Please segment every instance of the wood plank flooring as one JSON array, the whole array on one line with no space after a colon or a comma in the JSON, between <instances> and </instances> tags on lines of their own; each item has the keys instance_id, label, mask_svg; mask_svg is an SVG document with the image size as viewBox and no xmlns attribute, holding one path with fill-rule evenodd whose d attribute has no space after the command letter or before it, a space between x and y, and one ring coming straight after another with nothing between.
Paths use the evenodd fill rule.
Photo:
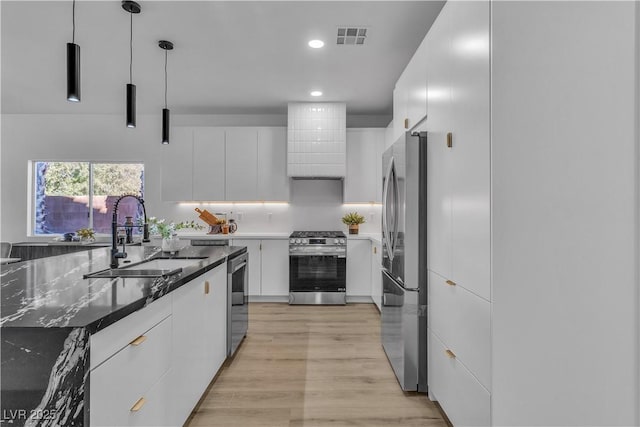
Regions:
<instances>
[{"instance_id":1,"label":"wood plank flooring","mask_svg":"<svg viewBox=\"0 0 640 427\"><path fill-rule=\"evenodd\" d=\"M383 351L380 340L380 315L373 304L353 304L346 306L292 306L274 303L251 303L248 334L233 360L226 363L188 422L187 427L222 426L314 427L319 426L402 426L443 427L447 425L434 405L424 394L402 392Z\"/></svg>"}]
</instances>

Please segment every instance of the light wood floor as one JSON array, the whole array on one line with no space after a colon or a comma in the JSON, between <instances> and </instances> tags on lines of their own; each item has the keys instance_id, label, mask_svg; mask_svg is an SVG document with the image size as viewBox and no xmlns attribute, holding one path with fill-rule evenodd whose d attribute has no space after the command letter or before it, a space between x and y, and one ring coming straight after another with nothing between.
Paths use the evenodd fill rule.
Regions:
<instances>
[{"instance_id":1,"label":"light wood floor","mask_svg":"<svg viewBox=\"0 0 640 427\"><path fill-rule=\"evenodd\" d=\"M353 304L346 306L290 306L286 304L251 303L250 309L249 332L233 360L227 362L187 424L188 427L214 426L266 426L270 427L329 426L398 426L447 427L440 414L424 394L402 392L382 349L380 339L380 315L373 304Z\"/></svg>"}]
</instances>

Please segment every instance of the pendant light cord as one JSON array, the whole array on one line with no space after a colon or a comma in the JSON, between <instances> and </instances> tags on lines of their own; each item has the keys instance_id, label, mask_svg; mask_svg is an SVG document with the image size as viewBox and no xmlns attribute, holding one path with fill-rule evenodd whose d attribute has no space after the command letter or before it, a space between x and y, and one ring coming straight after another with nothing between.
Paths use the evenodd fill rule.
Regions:
<instances>
[{"instance_id":1,"label":"pendant light cord","mask_svg":"<svg viewBox=\"0 0 640 427\"><path fill-rule=\"evenodd\" d=\"M75 44L75 5L76 1L74 0L73 0L72 7L72 43Z\"/></svg>"},{"instance_id":2,"label":"pendant light cord","mask_svg":"<svg viewBox=\"0 0 640 427\"><path fill-rule=\"evenodd\" d=\"M132 84L132 70L133 50L133 44L132 40L133 40L132 36L133 26L133 13L130 12L130 84Z\"/></svg>"},{"instance_id":3,"label":"pendant light cord","mask_svg":"<svg viewBox=\"0 0 640 427\"><path fill-rule=\"evenodd\" d=\"M164 67L165 75L165 110L167 107L167 56L168 52L165 48L165 69Z\"/></svg>"}]
</instances>

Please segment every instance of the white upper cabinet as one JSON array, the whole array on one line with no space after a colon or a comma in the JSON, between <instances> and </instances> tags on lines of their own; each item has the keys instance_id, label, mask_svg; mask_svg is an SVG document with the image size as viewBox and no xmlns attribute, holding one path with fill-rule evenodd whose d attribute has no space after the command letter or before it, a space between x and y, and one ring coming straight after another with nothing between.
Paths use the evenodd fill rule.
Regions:
<instances>
[{"instance_id":1,"label":"white upper cabinet","mask_svg":"<svg viewBox=\"0 0 640 427\"><path fill-rule=\"evenodd\" d=\"M347 171L344 183L344 203L368 203L372 202L381 203L382 183L382 153L384 149L385 128L362 128L358 129L347 129Z\"/></svg>"},{"instance_id":2,"label":"white upper cabinet","mask_svg":"<svg viewBox=\"0 0 640 427\"><path fill-rule=\"evenodd\" d=\"M284 127L237 127L233 128L211 127L175 127L173 131L173 139L171 144L160 147L162 151L162 201L289 201L289 179L286 172L287 152L286 131Z\"/></svg>"},{"instance_id":3,"label":"white upper cabinet","mask_svg":"<svg viewBox=\"0 0 640 427\"><path fill-rule=\"evenodd\" d=\"M163 201L184 201L193 199L192 186L192 176L191 172L193 161L193 128L177 127L172 129L172 140L170 144L160 146L161 154L162 175L161 184L161 195Z\"/></svg>"},{"instance_id":4,"label":"white upper cabinet","mask_svg":"<svg viewBox=\"0 0 640 427\"><path fill-rule=\"evenodd\" d=\"M286 129L283 127L270 127L268 128L259 128L258 133L257 156L258 161L257 172L258 179L257 184L257 196L254 200L279 201L289 201L290 181L286 173L287 163L287 142Z\"/></svg>"},{"instance_id":5,"label":"white upper cabinet","mask_svg":"<svg viewBox=\"0 0 640 427\"><path fill-rule=\"evenodd\" d=\"M393 94L393 108L394 140L398 139L405 131L415 128L427 115L427 68L428 58L426 37L419 46L397 82Z\"/></svg>"},{"instance_id":6,"label":"white upper cabinet","mask_svg":"<svg viewBox=\"0 0 640 427\"><path fill-rule=\"evenodd\" d=\"M227 200L249 201L257 199L257 185L258 177L257 173L258 163L258 133L256 128L230 128L226 130L226 148L225 152L226 164L226 196Z\"/></svg>"},{"instance_id":7,"label":"white upper cabinet","mask_svg":"<svg viewBox=\"0 0 640 427\"><path fill-rule=\"evenodd\" d=\"M200 127L193 130L194 137L193 140L193 200L206 201L220 201L225 200L225 134L224 129ZM180 172L175 171L176 174Z\"/></svg>"},{"instance_id":8,"label":"white upper cabinet","mask_svg":"<svg viewBox=\"0 0 640 427\"><path fill-rule=\"evenodd\" d=\"M452 168L451 175L452 249L452 279L461 286L486 299L490 299L490 114L489 2L452 2L448 8L456 29L451 35L451 61L449 70L451 77L451 109L453 121L451 129L453 144L450 150Z\"/></svg>"}]
</instances>

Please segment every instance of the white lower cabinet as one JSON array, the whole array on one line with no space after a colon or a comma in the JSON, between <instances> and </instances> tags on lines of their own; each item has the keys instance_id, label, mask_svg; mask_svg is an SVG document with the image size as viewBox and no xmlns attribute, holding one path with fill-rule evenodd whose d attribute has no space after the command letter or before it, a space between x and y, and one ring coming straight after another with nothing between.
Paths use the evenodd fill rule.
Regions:
<instances>
[{"instance_id":1,"label":"white lower cabinet","mask_svg":"<svg viewBox=\"0 0 640 427\"><path fill-rule=\"evenodd\" d=\"M227 304L226 262L141 309L91 336L91 367L89 384L90 426L182 426L226 358Z\"/></svg>"},{"instance_id":2,"label":"white lower cabinet","mask_svg":"<svg viewBox=\"0 0 640 427\"><path fill-rule=\"evenodd\" d=\"M288 239L271 239L269 240L262 240L261 263L261 295L268 296L287 296L289 293L289 244Z\"/></svg>"},{"instance_id":3,"label":"white lower cabinet","mask_svg":"<svg viewBox=\"0 0 640 427\"><path fill-rule=\"evenodd\" d=\"M371 297L371 241L368 239L352 239L347 240L346 284L346 293L348 297Z\"/></svg>"},{"instance_id":4,"label":"white lower cabinet","mask_svg":"<svg viewBox=\"0 0 640 427\"><path fill-rule=\"evenodd\" d=\"M431 400L437 400L454 426L458 427L471 426L490 426L491 399L489 391L485 389L449 348L442 343L431 330L429 336L429 391Z\"/></svg>"},{"instance_id":5,"label":"white lower cabinet","mask_svg":"<svg viewBox=\"0 0 640 427\"><path fill-rule=\"evenodd\" d=\"M130 343L109 358L90 372L90 418L92 426L122 426L135 425L140 417L150 417L153 407L147 404L155 400L150 394L158 395L158 399L163 396L154 387L171 369L171 339L172 319L170 315L147 331L134 332ZM103 339L96 334L98 341Z\"/></svg>"},{"instance_id":6,"label":"white lower cabinet","mask_svg":"<svg viewBox=\"0 0 640 427\"><path fill-rule=\"evenodd\" d=\"M226 303L227 295L226 272L226 262L173 292L173 352L171 385L173 406L173 425L183 425L226 357Z\"/></svg>"},{"instance_id":7,"label":"white lower cabinet","mask_svg":"<svg viewBox=\"0 0 640 427\"><path fill-rule=\"evenodd\" d=\"M491 390L491 371L490 350L491 336L490 303L465 289L433 272L429 272L429 303L430 310L429 327L456 355L482 384L486 389Z\"/></svg>"},{"instance_id":8,"label":"white lower cabinet","mask_svg":"<svg viewBox=\"0 0 640 427\"><path fill-rule=\"evenodd\" d=\"M381 312L382 300L382 292L381 251L381 243L374 241L372 242L371 274L371 298Z\"/></svg>"},{"instance_id":9,"label":"white lower cabinet","mask_svg":"<svg viewBox=\"0 0 640 427\"><path fill-rule=\"evenodd\" d=\"M287 238L280 239L233 239L232 246L246 246L249 254L249 296L254 297L266 296L269 297L283 297L288 296L289 290L289 242Z\"/></svg>"}]
</instances>

